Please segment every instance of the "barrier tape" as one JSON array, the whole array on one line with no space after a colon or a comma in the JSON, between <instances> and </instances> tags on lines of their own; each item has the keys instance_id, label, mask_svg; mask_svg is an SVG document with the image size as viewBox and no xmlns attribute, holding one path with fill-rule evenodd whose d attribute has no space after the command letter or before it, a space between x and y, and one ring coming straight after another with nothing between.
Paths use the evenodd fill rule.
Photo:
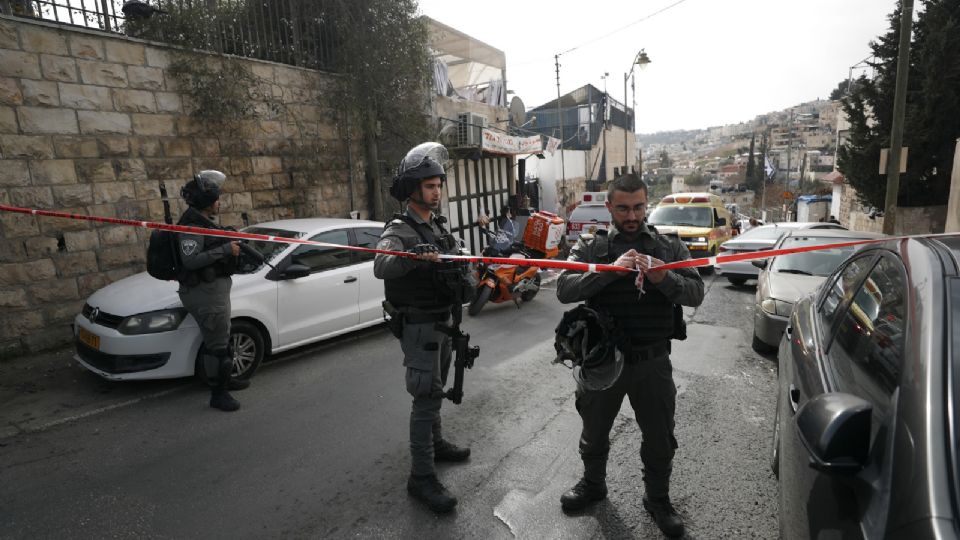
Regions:
<instances>
[{"instance_id":1,"label":"barrier tape","mask_svg":"<svg viewBox=\"0 0 960 540\"><path fill-rule=\"evenodd\" d=\"M329 247L369 253L415 258L415 253L327 243L309 240L268 235L127 219L58 212L47 210L24 208L0 204L0 211L4 211L39 216L88 221L207 236L232 238L239 240L250 240ZM917 238L958 237L960 232L907 236L893 236L875 239L855 240L816 245L715 256L672 262L654 267L650 270L666 270L703 267L732 262L768 259L782 255L808 252ZM503 257L452 255L441 254L440 259L493 264L519 265L587 272L629 272L638 271L610 264L574 262L550 259L522 259Z\"/></svg>"}]
</instances>

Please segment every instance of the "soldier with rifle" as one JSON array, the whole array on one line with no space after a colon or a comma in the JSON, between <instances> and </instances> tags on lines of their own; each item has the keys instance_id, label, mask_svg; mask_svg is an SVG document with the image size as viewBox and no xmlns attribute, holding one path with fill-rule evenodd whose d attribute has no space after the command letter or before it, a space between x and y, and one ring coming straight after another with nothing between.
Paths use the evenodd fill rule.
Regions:
<instances>
[{"instance_id":1,"label":"soldier with rifle","mask_svg":"<svg viewBox=\"0 0 960 540\"><path fill-rule=\"evenodd\" d=\"M379 254L375 257L374 274L385 283L384 309L390 317L391 330L400 341L404 357L406 388L413 398L410 425L411 474L407 483L407 491L437 513L450 512L458 502L437 479L434 462L460 462L469 458L471 449L459 447L442 437L440 410L444 396L459 404L462 397L463 369L471 366L479 351L468 346L469 336L460 330L462 306L474 289L468 278L469 273L462 263L440 260L440 254L458 254L458 243L444 227L445 219L438 215L445 173L443 165L447 160L446 148L437 143L424 143L410 150L401 163L390 190L391 195L406 206L406 210L387 224L378 244L378 249L416 253L416 258ZM457 354L454 388L444 391L454 348Z\"/></svg>"}]
</instances>

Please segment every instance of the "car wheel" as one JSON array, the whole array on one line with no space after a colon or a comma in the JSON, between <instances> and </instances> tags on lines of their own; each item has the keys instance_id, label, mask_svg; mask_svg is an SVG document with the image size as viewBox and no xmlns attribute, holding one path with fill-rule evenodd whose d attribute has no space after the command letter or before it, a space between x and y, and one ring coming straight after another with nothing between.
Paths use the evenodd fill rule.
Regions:
<instances>
[{"instance_id":1,"label":"car wheel","mask_svg":"<svg viewBox=\"0 0 960 540\"><path fill-rule=\"evenodd\" d=\"M538 288L537 290L533 291L528 291L521 293L521 301L528 302L534 299L538 292L541 284L541 278L539 272L534 278L534 283Z\"/></svg>"},{"instance_id":2,"label":"car wheel","mask_svg":"<svg viewBox=\"0 0 960 540\"><path fill-rule=\"evenodd\" d=\"M477 296L471 303L468 308L468 313L470 316L474 316L478 314L491 297L493 290L490 286L483 286L477 294Z\"/></svg>"},{"instance_id":3,"label":"car wheel","mask_svg":"<svg viewBox=\"0 0 960 540\"><path fill-rule=\"evenodd\" d=\"M771 459L771 468L775 477L779 480L780 466L780 405L779 390L776 404L776 408L772 440Z\"/></svg>"},{"instance_id":4,"label":"car wheel","mask_svg":"<svg viewBox=\"0 0 960 540\"><path fill-rule=\"evenodd\" d=\"M752 340L752 349L756 352L763 354L768 354L776 351L776 348L771 346L760 340L755 333Z\"/></svg>"},{"instance_id":5,"label":"car wheel","mask_svg":"<svg viewBox=\"0 0 960 540\"><path fill-rule=\"evenodd\" d=\"M747 280L744 278L728 278L728 280L731 284L735 286L740 287L744 286Z\"/></svg>"},{"instance_id":6,"label":"car wheel","mask_svg":"<svg viewBox=\"0 0 960 540\"><path fill-rule=\"evenodd\" d=\"M233 358L233 368L232 377L240 379L248 379L256 372L265 355L265 340L259 328L251 322L240 320L232 322L231 326L230 345Z\"/></svg>"}]
</instances>

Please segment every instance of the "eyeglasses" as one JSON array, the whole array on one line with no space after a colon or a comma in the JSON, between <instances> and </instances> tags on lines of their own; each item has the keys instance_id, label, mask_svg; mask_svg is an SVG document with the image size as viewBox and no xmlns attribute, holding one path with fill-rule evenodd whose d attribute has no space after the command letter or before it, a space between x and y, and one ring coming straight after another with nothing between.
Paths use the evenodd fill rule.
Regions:
<instances>
[{"instance_id":1,"label":"eyeglasses","mask_svg":"<svg viewBox=\"0 0 960 540\"><path fill-rule=\"evenodd\" d=\"M632 207L620 205L614 206L613 209L614 212L619 215L628 215L631 213L637 214L644 213L646 209L647 203L641 203Z\"/></svg>"}]
</instances>

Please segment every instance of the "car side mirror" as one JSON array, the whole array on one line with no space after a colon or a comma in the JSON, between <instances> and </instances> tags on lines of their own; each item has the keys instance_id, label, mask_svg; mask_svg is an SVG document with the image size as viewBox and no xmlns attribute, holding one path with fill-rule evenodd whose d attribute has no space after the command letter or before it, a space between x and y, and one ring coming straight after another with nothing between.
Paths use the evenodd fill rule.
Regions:
<instances>
[{"instance_id":1,"label":"car side mirror","mask_svg":"<svg viewBox=\"0 0 960 540\"><path fill-rule=\"evenodd\" d=\"M717 226L722 226L726 225L726 218L723 218L721 217L717 219Z\"/></svg>"},{"instance_id":2,"label":"car side mirror","mask_svg":"<svg viewBox=\"0 0 960 540\"><path fill-rule=\"evenodd\" d=\"M751 261L751 264L756 267L762 270L766 268L768 263L769 262L765 259L761 259L763 260L755 260Z\"/></svg>"},{"instance_id":3,"label":"car side mirror","mask_svg":"<svg viewBox=\"0 0 960 540\"><path fill-rule=\"evenodd\" d=\"M294 263L286 267L281 273L280 278L285 280L296 279L308 276L311 272L310 268L302 264Z\"/></svg>"},{"instance_id":4,"label":"car side mirror","mask_svg":"<svg viewBox=\"0 0 960 540\"><path fill-rule=\"evenodd\" d=\"M869 454L872 408L870 403L854 395L842 393L829 393L815 396L798 409L796 420L800 439L810 456L810 467L829 474L848 475L857 473L865 467Z\"/></svg>"}]
</instances>

